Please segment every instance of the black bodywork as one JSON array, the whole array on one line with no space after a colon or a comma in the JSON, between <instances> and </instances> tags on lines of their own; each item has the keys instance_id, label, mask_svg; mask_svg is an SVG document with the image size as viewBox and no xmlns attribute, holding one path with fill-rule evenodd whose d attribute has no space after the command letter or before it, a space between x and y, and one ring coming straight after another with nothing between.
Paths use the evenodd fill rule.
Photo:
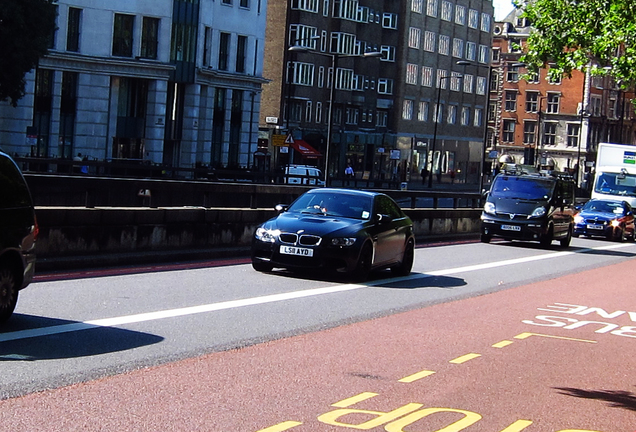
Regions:
<instances>
[{"instance_id":1,"label":"black bodywork","mask_svg":"<svg viewBox=\"0 0 636 432\"><path fill-rule=\"evenodd\" d=\"M0 323L6 321L12 314L17 302L18 291L26 287L32 281L35 269L35 242L38 230L33 205L28 187L19 169L9 156L0 151Z\"/></svg>"},{"instance_id":2,"label":"black bodywork","mask_svg":"<svg viewBox=\"0 0 636 432\"><path fill-rule=\"evenodd\" d=\"M412 222L392 199L385 194L345 189L314 189L304 194L289 206L277 206L279 215L271 219L258 228L253 239L252 262L255 270L268 271L274 268L301 269L324 269L347 273L363 279L370 270L389 267L399 274L409 274L412 265L414 244Z\"/></svg>"},{"instance_id":3,"label":"black bodywork","mask_svg":"<svg viewBox=\"0 0 636 432\"><path fill-rule=\"evenodd\" d=\"M610 240L621 241L629 239L633 241L635 235L634 216L632 207L626 201L619 201L596 199L592 199L586 203L575 217L574 236L604 237Z\"/></svg>"},{"instance_id":4,"label":"black bodywork","mask_svg":"<svg viewBox=\"0 0 636 432\"><path fill-rule=\"evenodd\" d=\"M549 246L554 239L558 239L563 247L568 247L573 231L573 224L575 193L575 184L569 176L552 175L548 174L502 173L494 179L491 189L486 195L486 201L481 218L481 240L488 243L493 236L511 240L539 241L543 246Z\"/></svg>"}]
</instances>

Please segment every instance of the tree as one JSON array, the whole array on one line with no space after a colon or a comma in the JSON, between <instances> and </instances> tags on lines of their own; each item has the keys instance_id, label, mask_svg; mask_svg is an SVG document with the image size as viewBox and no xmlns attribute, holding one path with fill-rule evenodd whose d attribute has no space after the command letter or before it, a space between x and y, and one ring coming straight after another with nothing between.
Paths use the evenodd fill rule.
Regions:
<instances>
[{"instance_id":1,"label":"tree","mask_svg":"<svg viewBox=\"0 0 636 432\"><path fill-rule=\"evenodd\" d=\"M37 66L39 58L46 54L55 30L56 8L54 4L57 0L0 0L0 102L10 99L13 106L17 106L17 102L25 95L25 74Z\"/></svg>"},{"instance_id":2,"label":"tree","mask_svg":"<svg viewBox=\"0 0 636 432\"><path fill-rule=\"evenodd\" d=\"M631 88L636 81L636 1L628 0L517 0L515 5L523 10L523 16L527 18L534 29L528 39L524 54L521 59L532 73L550 63L550 74L570 76L573 70L584 70L588 67L594 75L610 74L625 88Z\"/></svg>"}]
</instances>

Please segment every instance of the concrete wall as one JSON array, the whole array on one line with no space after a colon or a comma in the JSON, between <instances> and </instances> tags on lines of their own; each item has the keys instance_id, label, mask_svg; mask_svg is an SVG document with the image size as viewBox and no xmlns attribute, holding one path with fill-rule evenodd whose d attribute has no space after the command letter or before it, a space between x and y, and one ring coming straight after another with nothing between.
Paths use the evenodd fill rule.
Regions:
<instances>
[{"instance_id":1,"label":"concrete wall","mask_svg":"<svg viewBox=\"0 0 636 432\"><path fill-rule=\"evenodd\" d=\"M44 270L124 264L148 263L155 261L173 261L247 254L254 231L259 224L275 215L275 211L268 209L218 209L198 207L194 208L88 208L66 207L38 207L36 210L40 231L36 246L38 261L37 268ZM417 242L423 242L429 240L478 233L480 209L415 209L405 211L413 219Z\"/></svg>"}]
</instances>

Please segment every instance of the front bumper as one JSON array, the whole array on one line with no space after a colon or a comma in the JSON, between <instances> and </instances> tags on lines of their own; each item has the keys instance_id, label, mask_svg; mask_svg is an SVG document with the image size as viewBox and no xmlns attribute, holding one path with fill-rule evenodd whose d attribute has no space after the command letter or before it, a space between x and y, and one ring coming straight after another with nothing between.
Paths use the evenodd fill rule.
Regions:
<instances>
[{"instance_id":1,"label":"front bumper","mask_svg":"<svg viewBox=\"0 0 636 432\"><path fill-rule=\"evenodd\" d=\"M604 225L602 229L598 229L588 228L588 224L584 223L574 225L573 234L577 236L602 237L609 239L618 239L621 235L621 227L614 227L610 225Z\"/></svg>"},{"instance_id":2,"label":"front bumper","mask_svg":"<svg viewBox=\"0 0 636 432\"><path fill-rule=\"evenodd\" d=\"M502 237L508 239L535 241L539 241L541 237L546 235L548 230L548 226L545 222L534 220L515 220L493 217L483 214L481 224L481 234L493 237Z\"/></svg>"},{"instance_id":3,"label":"front bumper","mask_svg":"<svg viewBox=\"0 0 636 432\"><path fill-rule=\"evenodd\" d=\"M311 257L307 256L288 255L281 253L281 242L264 242L254 239L252 246L252 251L251 256L252 262L266 262L275 267L292 269L294 268L315 269L317 270L322 269L333 270L343 272L349 272L353 270L357 264L359 253L359 249L358 245L348 247L326 246L322 245L313 247L301 247L312 250L313 254Z\"/></svg>"}]
</instances>

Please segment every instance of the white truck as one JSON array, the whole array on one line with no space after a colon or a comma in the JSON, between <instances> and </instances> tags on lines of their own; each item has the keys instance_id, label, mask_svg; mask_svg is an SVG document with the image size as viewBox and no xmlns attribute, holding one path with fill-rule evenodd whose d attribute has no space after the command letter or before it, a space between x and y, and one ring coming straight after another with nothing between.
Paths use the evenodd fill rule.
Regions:
<instances>
[{"instance_id":1,"label":"white truck","mask_svg":"<svg viewBox=\"0 0 636 432\"><path fill-rule=\"evenodd\" d=\"M636 146L623 144L599 143L595 171L595 175L594 186L591 194L591 198L605 199L611 199L623 201L627 201L631 206L636 206Z\"/></svg>"}]
</instances>

